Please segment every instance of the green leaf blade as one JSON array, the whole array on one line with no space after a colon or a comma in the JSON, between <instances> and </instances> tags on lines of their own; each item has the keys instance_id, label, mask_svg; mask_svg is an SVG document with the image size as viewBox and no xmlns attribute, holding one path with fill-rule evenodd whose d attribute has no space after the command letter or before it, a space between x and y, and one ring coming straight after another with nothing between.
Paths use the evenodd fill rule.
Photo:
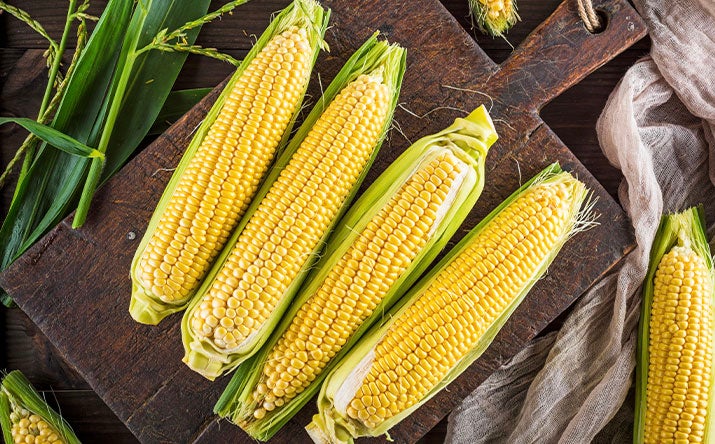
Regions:
<instances>
[{"instance_id":1,"label":"green leaf blade","mask_svg":"<svg viewBox=\"0 0 715 444\"><path fill-rule=\"evenodd\" d=\"M39 147L35 159L23 180L19 182L11 206L0 230L1 261L0 269L5 269L23 252L66 215L67 210L75 204L89 160L65 153L43 144ZM66 90L51 126L55 129L89 146L95 145L97 140L97 123L105 106L105 97L114 72L117 57L133 4L132 0L110 0L82 54L71 77L67 81Z\"/></svg>"},{"instance_id":2,"label":"green leaf blade","mask_svg":"<svg viewBox=\"0 0 715 444\"><path fill-rule=\"evenodd\" d=\"M34 120L27 118L20 118L0 117L0 125L8 123L14 123L20 125L40 139L54 147L72 155L87 158L93 158L104 159L104 155L95 149L88 146L65 134L58 131L51 127L39 123Z\"/></svg>"}]
</instances>

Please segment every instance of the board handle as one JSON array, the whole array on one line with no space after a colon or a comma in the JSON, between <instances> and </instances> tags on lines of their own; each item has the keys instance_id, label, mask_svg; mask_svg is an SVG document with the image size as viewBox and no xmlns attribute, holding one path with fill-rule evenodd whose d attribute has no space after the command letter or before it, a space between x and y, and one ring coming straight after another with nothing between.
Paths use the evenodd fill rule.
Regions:
<instances>
[{"instance_id":1,"label":"board handle","mask_svg":"<svg viewBox=\"0 0 715 444\"><path fill-rule=\"evenodd\" d=\"M626 0L594 0L593 4L601 19L602 27L594 34L587 30L578 13L577 0L565 0L557 8L554 13L536 28L501 66L490 82L509 90L497 95L506 106L538 110L551 100L610 60L618 54L646 35L647 31L642 19Z\"/></svg>"}]
</instances>

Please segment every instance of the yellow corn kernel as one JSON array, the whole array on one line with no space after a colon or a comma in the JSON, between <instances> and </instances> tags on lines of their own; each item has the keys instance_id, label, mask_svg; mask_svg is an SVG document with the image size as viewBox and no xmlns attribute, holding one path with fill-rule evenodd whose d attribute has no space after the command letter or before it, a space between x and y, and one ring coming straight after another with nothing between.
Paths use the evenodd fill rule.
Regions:
<instances>
[{"instance_id":1,"label":"yellow corn kernel","mask_svg":"<svg viewBox=\"0 0 715 444\"><path fill-rule=\"evenodd\" d=\"M38 415L27 410L13 405L13 409L10 414L11 430L11 434L14 442L19 444L23 443L34 444L65 444L58 431Z\"/></svg>"},{"instance_id":2,"label":"yellow corn kernel","mask_svg":"<svg viewBox=\"0 0 715 444\"><path fill-rule=\"evenodd\" d=\"M574 184L573 180L537 184L527 189L485 225L479 233L435 278L430 284L395 322L376 345L371 366L346 409L348 416L372 428L422 400L478 342L486 331L539 272L543 264L560 245L574 223L573 202L569 197ZM392 399L378 395L392 393Z\"/></svg>"},{"instance_id":3,"label":"yellow corn kernel","mask_svg":"<svg viewBox=\"0 0 715 444\"><path fill-rule=\"evenodd\" d=\"M325 233L365 167L380 137L389 112L391 92L378 73L360 76L344 88L323 113L271 187L239 236L227 259L193 314L189 324L197 337L211 341L217 349L229 352L238 348L262 327ZM228 318L232 322L221 324L223 318Z\"/></svg>"},{"instance_id":4,"label":"yellow corn kernel","mask_svg":"<svg viewBox=\"0 0 715 444\"><path fill-rule=\"evenodd\" d=\"M291 27L270 40L249 64L234 84L213 124L182 175L138 263L137 276L140 285L155 297L166 303L180 303L190 297L196 290L241 217L246 210L272 160L285 131L299 102L312 65L312 53L306 29Z\"/></svg>"},{"instance_id":5,"label":"yellow corn kernel","mask_svg":"<svg viewBox=\"0 0 715 444\"><path fill-rule=\"evenodd\" d=\"M674 247L662 257L655 274L651 309L648 352L649 360L647 379L644 442L649 443L686 443L705 442L705 431L711 386L713 355L713 332L712 281L705 260L686 244Z\"/></svg>"},{"instance_id":6,"label":"yellow corn kernel","mask_svg":"<svg viewBox=\"0 0 715 444\"><path fill-rule=\"evenodd\" d=\"M388 291L403 274L430 239L432 229L439 221L438 214L430 208L443 208L451 188L461 185L460 176L466 165L449 150L433 159L414 172L383 208L376 214L330 271L319 288L302 306L267 358L262 380L256 387L253 396L258 405L253 417L260 419L275 404L286 402L298 395L317 378L328 363L381 302ZM289 376L287 384L297 381L296 389L289 392L282 389L285 374ZM427 227L423 230L416 225L421 222Z\"/></svg>"}]
</instances>

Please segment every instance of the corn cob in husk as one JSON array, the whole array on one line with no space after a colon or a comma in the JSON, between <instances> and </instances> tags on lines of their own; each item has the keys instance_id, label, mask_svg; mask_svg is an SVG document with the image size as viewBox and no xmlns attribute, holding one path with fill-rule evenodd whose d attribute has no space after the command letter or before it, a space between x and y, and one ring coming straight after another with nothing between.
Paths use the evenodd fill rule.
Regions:
<instances>
[{"instance_id":1,"label":"corn cob in husk","mask_svg":"<svg viewBox=\"0 0 715 444\"><path fill-rule=\"evenodd\" d=\"M636 388L636 404L634 434L634 443L689 443L713 441L712 422L713 389L715 385L713 367L713 335L715 331L715 271L704 228L703 208L692 208L681 213L663 216L651 252L650 267L645 281L641 315Z\"/></svg>"}]
</instances>

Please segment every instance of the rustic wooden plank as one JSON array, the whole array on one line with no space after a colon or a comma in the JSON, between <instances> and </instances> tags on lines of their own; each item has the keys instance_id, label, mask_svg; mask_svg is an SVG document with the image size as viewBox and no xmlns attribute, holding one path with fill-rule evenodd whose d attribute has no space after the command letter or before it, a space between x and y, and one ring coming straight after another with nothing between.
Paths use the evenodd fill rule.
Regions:
<instances>
[{"instance_id":1,"label":"rustic wooden plank","mask_svg":"<svg viewBox=\"0 0 715 444\"><path fill-rule=\"evenodd\" d=\"M202 418L200 410L207 411L227 378L212 386L201 380L197 381L177 363L180 356L175 315L166 326L145 330L136 324L126 325L127 275L106 276L101 273L108 258L115 270L127 270L134 247L126 236L131 231L139 238L168 175L158 168L176 163L187 137L179 131L168 134L147 150L99 194L95 207L102 215L99 219L94 212L87 227L79 232L71 232L66 224L59 227L14 268L27 267L22 279L66 275L81 251L86 270L71 270L89 278L81 279L73 293L67 296L62 284L42 280L42 293L51 299L49 307L40 307L32 316L45 332L75 332L101 326L109 340L99 349L51 335L61 352L73 357L70 361L83 371L89 382L143 441L152 442L164 439L196 438L203 442L216 442L234 436L242 441L245 437L239 430L224 423L219 428L208 413ZM432 111L436 102L463 109L476 105L474 97L441 86L473 86L496 71L495 67L463 32L456 41L446 46L432 35L428 42L422 35L410 43L410 63L404 98L406 108L420 114ZM511 116L520 126L499 124L503 138L490 156L489 179L497 193L486 193L471 218L479 218L518 185L517 164L525 175L549 162L552 154L588 177L574 158L535 116L535 110L520 118ZM493 351L498 358L495 362L487 355L474 366L477 375L465 382L467 387L486 377L494 365L514 353L526 337L533 335L578 293L571 293L568 301L552 300L543 305L541 297L533 297L534 313L523 307L513 319L515 333L504 330ZM336 28L349 31L329 36L334 55L320 60L324 81L333 75L341 60L359 43L352 36L365 37L336 15ZM396 115L410 140L444 127L457 113L446 109L435 111L425 118L419 119L402 110ZM431 411L434 400L407 422L397 428L398 435L411 442L447 411ZM78 307L95 304L97 296L112 303L91 312L89 318L61 323L49 318ZM409 144L394 131L376 166L384 166ZM456 28L456 23L439 8L428 8L419 21L445 28ZM629 244L621 213L612 201L606 200L605 215L614 215L616 222L613 232L621 236L621 249ZM397 39L412 28L399 21L376 25ZM18 300L26 310L38 303L29 297L37 286L15 282L17 294L28 294L27 301ZM307 409L281 436L296 437L309 414ZM597 253L612 263L623 252L605 244ZM117 354L131 357L132 371L127 375L115 375L123 363ZM176 424L188 428L192 423L207 428L177 435ZM584 289L596 276L587 277L585 272L583 282L572 283L572 290ZM565 254L577 265L584 262L570 246ZM538 317L536 324L525 325L522 310ZM452 65L454 60L468 63L444 74L439 70ZM444 47L450 48L449 63L435 64L444 54ZM398 13L407 11L406 2L395 2ZM557 263L548 278L556 279L559 267ZM174 408L173 417L167 418L165 408ZM549 288L546 279L537 285L543 290ZM2 278L7 286L12 275L12 271ZM431 93L429 98L416 94L415 90ZM599 186L598 193L607 197ZM594 66L581 68L587 72ZM370 178L377 176L377 167ZM503 112L497 107L496 116Z\"/></svg>"}]
</instances>

